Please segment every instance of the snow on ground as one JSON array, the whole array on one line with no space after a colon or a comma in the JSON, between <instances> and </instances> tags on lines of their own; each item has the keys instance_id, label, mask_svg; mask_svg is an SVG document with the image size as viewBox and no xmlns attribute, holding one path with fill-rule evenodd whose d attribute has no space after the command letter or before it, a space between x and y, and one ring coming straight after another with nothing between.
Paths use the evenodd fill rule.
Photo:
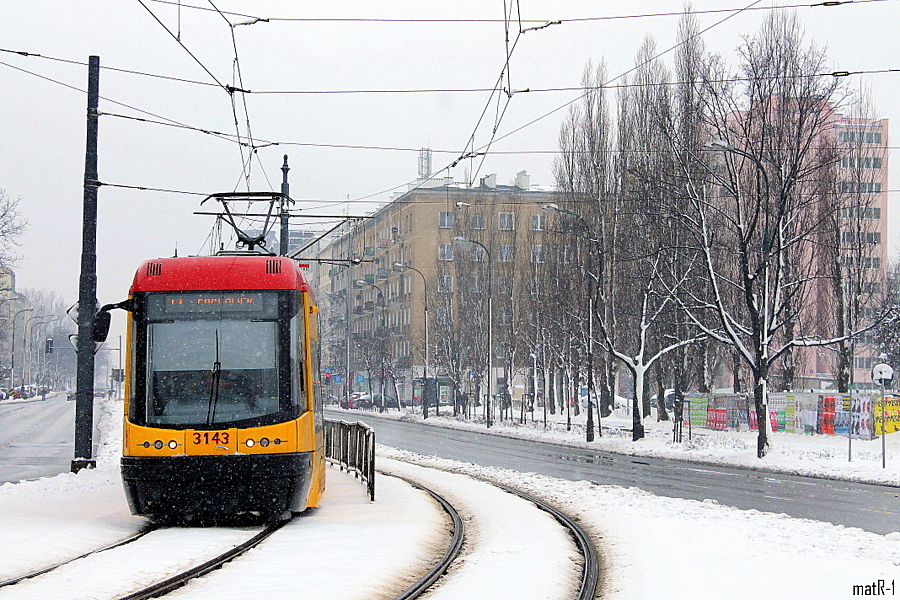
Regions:
<instances>
[{"instance_id":1,"label":"snow on ground","mask_svg":"<svg viewBox=\"0 0 900 600\"><path fill-rule=\"evenodd\" d=\"M484 545L468 550L462 567L451 572L433 598L508 598L510 581L469 580L463 568L497 562L521 590L535 590L537 595L513 597L564 597L571 584L572 558L563 551L553 574L537 566L520 550L550 548L555 534L544 530L543 518L510 512L507 502L485 501L492 496L460 474L483 475L542 496L582 521L598 541L602 555L605 599L682 598L851 598L854 585L868 585L879 579L900 583L900 532L882 536L851 528L756 511L742 511L713 503L664 498L635 489L567 481L421 456L379 446L378 464L422 479L494 525L477 527L472 536ZM446 522L426 495L389 476L376 477L376 503L368 503L362 486L346 474L331 468L323 507L290 524L255 551L177 593L180 598L373 598L380 592L395 592L409 583L396 577L413 558L441 554ZM118 402L98 403L102 436L96 470L0 486L0 577L16 575L128 536L145 522L129 514L117 471L122 419ZM635 444L610 429L590 447L621 451L633 449L661 455L801 471L837 472L841 476L897 482L900 453L896 441L889 440L888 470L881 471L880 445L854 440L854 461L840 473L840 443L818 436L776 434L773 458L756 461L752 435L696 432L693 443L672 444L668 439L671 425L648 423L649 438ZM576 443L583 433L569 433L555 425L549 433L539 427L527 434L543 440ZM46 597L60 597L78 587L73 580L43 592ZM524 427L505 425L494 428L505 435L523 435ZM15 586L0 591L0 600L14 592ZM449 468L451 474L421 467ZM444 417L447 425L468 426ZM152 563L158 549L145 556ZM518 537L518 547L506 543Z\"/></svg>"},{"instance_id":2,"label":"snow on ground","mask_svg":"<svg viewBox=\"0 0 900 600\"><path fill-rule=\"evenodd\" d=\"M708 500L704 502L660 497L634 488L600 485L588 481L572 482L541 476L417 455L403 450L381 447L379 456L493 479L551 501L592 532L602 555L603 598L607 600L657 598L673 600L787 598L850 599L854 585L870 584L879 579L900 582L900 532L882 536L857 529L776 514L730 508ZM528 576L525 569L516 575Z\"/></svg>"},{"instance_id":3,"label":"snow on ground","mask_svg":"<svg viewBox=\"0 0 900 600\"><path fill-rule=\"evenodd\" d=\"M881 439L851 441L852 461L848 461L848 442L847 437L776 432L770 435L770 451L762 460L756 457L757 432L717 431L695 428L690 432L684 427L681 443L673 442L673 425L671 421L657 421L651 416L644 421L647 437L636 442L631 441L631 416L619 411L602 420L603 436L590 443L585 441L585 413L571 417L571 430L567 430L567 416L563 414L549 415L545 429L542 414L536 411L523 425L517 419L494 423L489 431L493 434L577 446L629 455L662 457L712 464L736 466L794 474L900 486L900 433L886 435L886 468L882 467ZM353 421L366 414L438 426L480 431L486 430L483 420L473 422L451 417L445 406L441 417L432 415L424 421L419 410L391 410L380 412L335 409L333 414L342 413L342 419Z\"/></svg>"},{"instance_id":4,"label":"snow on ground","mask_svg":"<svg viewBox=\"0 0 900 600\"><path fill-rule=\"evenodd\" d=\"M497 590L492 596L522 600L545 600L551 598L571 598L575 596L580 580L580 556L572 540L551 516L531 503L488 484L463 475L426 469L382 456L377 459L379 469L403 475L427 486L441 495L459 510L465 522L466 540L460 559L441 581L439 589L428 596L429 600L451 600L488 597L487 590ZM502 588L497 587L497 581L503 581Z\"/></svg>"}]
</instances>

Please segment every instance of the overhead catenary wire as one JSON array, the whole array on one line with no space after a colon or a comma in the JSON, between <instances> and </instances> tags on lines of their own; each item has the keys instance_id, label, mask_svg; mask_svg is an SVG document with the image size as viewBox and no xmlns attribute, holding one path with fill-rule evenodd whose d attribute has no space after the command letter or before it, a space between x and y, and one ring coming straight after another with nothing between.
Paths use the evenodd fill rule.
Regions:
<instances>
[{"instance_id":1,"label":"overhead catenary wire","mask_svg":"<svg viewBox=\"0 0 900 600\"><path fill-rule=\"evenodd\" d=\"M488 18L403 18L371 17L281 17L273 16L267 17L227 11L224 14L252 20L239 25L252 25L258 23L291 22L318 23L344 22L363 23L418 23L427 24L431 23L444 24L492 24L503 23L504 19ZM741 12L748 9L734 8L719 8L699 10L659 12L653 13L546 19L520 19L522 24L535 24L543 27L560 24L594 22L679 16L686 14L700 15L733 12ZM836 0L811 3L788 4L775 6L755 7L749 10L759 11L804 8L833 7L846 4L864 4L886 2L894 0ZM186 4L178 0L148 0L161 4L176 5L185 8L203 11L212 11L208 7Z\"/></svg>"},{"instance_id":2,"label":"overhead catenary wire","mask_svg":"<svg viewBox=\"0 0 900 600\"><path fill-rule=\"evenodd\" d=\"M527 151L509 152L505 152L489 150L483 150L480 155L483 156L489 152L492 154L520 154L525 153L548 152L556 152L554 151ZM286 145L290 144L315 146L322 147L328 147L328 145L308 144L304 143L292 142L266 142L267 146L270 143L278 143ZM202 131L205 133L210 133L214 135L218 135L223 137L223 139L228 139L226 134L222 134L218 132L211 132L208 130L203 130L200 128L196 128L185 126L185 128L189 129L193 129L197 131ZM537 121L533 121L530 123L528 123L517 129L505 134L497 139L503 139L522 129L532 123ZM36 75L45 79L49 81L54 81L54 83L59 83L62 85L66 85L66 87L80 91L77 87L68 85L33 73L30 74ZM843 76L848 75L855 72L835 72L830 75L837 76ZM364 149L382 149L377 147L371 147L359 146L359 148ZM141 110L121 103L117 103L117 104L128 107L130 109L137 110ZM761 7L756 8L750 7L746 7L740 10L748 10L752 8L755 10L761 9ZM881 72L896 72L900 71L896 69L892 69ZM334 147L351 147L348 145L334 145ZM407 184L402 184L390 189L397 189ZM245 145L253 146L253 144L245 141ZM413 149L408 149L402 148L399 150L408 151L406 150L413 151ZM105 98L104 100L115 102L115 101ZM608 85L605 87L618 87L616 86ZM11 65L5 65L14 68L18 68ZM157 114L157 117L161 119L165 119L165 117L159 117ZM148 114L146 111L142 111L144 114ZM532 21L527 21L523 20L523 23ZM29 72L22 69L19 69L25 72ZM572 103L568 103L564 106L567 106ZM682 13L672 13L675 14L684 14ZM657 84L647 84L650 85L659 85ZM242 94L246 91L241 90ZM367 196L363 198L371 197L372 196ZM241 143L239 139L237 143ZM474 151L470 151L470 152L474 154ZM810 6L817 6L815 5L807 5ZM174 121L169 120L174 124ZM709 30L707 28L704 32ZM341 91L334 91L339 93ZM448 152L454 152L452 151L445 151ZM782 8L781 6L776 8ZM1 65L6 63L0 63ZM206 85L212 85L211 83ZM390 93L390 90L386 91ZM248 90L246 93L250 93ZM234 141L233 139L228 141ZM261 147L260 145L255 147ZM721 11L715 11L718 12L723 12ZM576 88L579 89L584 89L582 88ZM860 1L856 3L861 3ZM771 8L770 6L766 8ZM575 87L571 89L576 89ZM272 93L277 93L276 91ZM301 91L297 93L302 93ZM154 1L150 0L148 1Z\"/></svg>"},{"instance_id":3,"label":"overhead catenary wire","mask_svg":"<svg viewBox=\"0 0 900 600\"><path fill-rule=\"evenodd\" d=\"M252 90L244 88L239 90L241 94L256 95L366 95L461 94L493 92L497 88L471 87L469 88L454 88L376 89L372 88L350 89L262 89ZM567 93L604 88L608 90L681 85L687 83L678 79L653 83L608 83L598 86L531 87L511 90L513 94ZM219 87L215 83L129 69L101 65L101 70L121 73L207 87ZM791 75L791 77L809 78L822 77L847 77L861 75L876 75L900 73L900 68L875 68L869 69L837 70L823 73ZM64 63L82 67L87 66L87 62L78 60L61 58L28 51L0 48L0 52ZM708 79L707 83L737 83L750 81L749 77L735 77ZM764 77L757 77L756 80L777 80L788 76L773 75ZM40 77L40 75L0 61L4 65ZM49 80L82 92L77 86L71 86L48 78Z\"/></svg>"}]
</instances>

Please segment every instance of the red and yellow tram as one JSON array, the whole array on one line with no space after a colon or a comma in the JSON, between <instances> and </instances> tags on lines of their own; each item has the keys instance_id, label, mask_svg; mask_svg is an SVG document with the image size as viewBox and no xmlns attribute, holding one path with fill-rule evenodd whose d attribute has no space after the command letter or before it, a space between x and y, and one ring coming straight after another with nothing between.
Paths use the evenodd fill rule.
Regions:
<instances>
[{"instance_id":1,"label":"red and yellow tram","mask_svg":"<svg viewBox=\"0 0 900 600\"><path fill-rule=\"evenodd\" d=\"M138 269L130 290L125 395L124 444L121 470L132 513L158 518L184 518L251 513L274 517L289 511L298 512L319 504L325 483L323 416L318 379L319 371L317 309L307 281L292 260L283 257L245 254L224 256L172 258L147 261Z\"/></svg>"}]
</instances>

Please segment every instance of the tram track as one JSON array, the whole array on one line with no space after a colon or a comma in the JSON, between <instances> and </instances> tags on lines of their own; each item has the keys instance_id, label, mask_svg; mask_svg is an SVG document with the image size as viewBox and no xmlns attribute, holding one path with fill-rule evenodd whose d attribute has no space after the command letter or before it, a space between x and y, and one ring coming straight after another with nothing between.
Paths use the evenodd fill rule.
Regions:
<instances>
[{"instance_id":1,"label":"tram track","mask_svg":"<svg viewBox=\"0 0 900 600\"><path fill-rule=\"evenodd\" d=\"M259 545L266 539L286 524L289 520L282 520L269 524L260 532L245 542L240 544L204 563L164 580L127 595L119 597L115 600L143 600L164 595L183 586L194 579L204 576Z\"/></svg>"},{"instance_id":2,"label":"tram track","mask_svg":"<svg viewBox=\"0 0 900 600\"><path fill-rule=\"evenodd\" d=\"M22 581L40 576L55 570L66 565L85 558L94 555L126 545L138 540L157 528L153 525L148 525L147 527L130 537L101 548L96 549L77 556L25 574L1 581L0 582L0 588L14 585Z\"/></svg>"},{"instance_id":3,"label":"tram track","mask_svg":"<svg viewBox=\"0 0 900 600\"><path fill-rule=\"evenodd\" d=\"M108 595L116 600L142 600L162 596L175 590L198 578L208 574L259 545L290 520L286 519L271 523L245 541L232 545L226 550L200 564L184 570L175 575L162 578L155 582L128 593L113 592ZM67 565L73 565L77 562L128 546L154 532L166 530L150 524L147 528L130 537L115 543L60 562L44 568L0 582L0 588L13 586L28 580L38 580L43 576L52 576L52 572Z\"/></svg>"},{"instance_id":4,"label":"tram track","mask_svg":"<svg viewBox=\"0 0 900 600\"><path fill-rule=\"evenodd\" d=\"M497 488L532 504L554 518L556 522L568 532L582 559L580 579L577 592L572 600L593 600L597 593L600 576L600 560L598 552L589 533L574 519L563 511L544 500L518 489L491 479L466 473L465 476ZM431 571L416 584L394 600L407 600L421 596L430 589L443 573L447 571L459 555L464 538L463 521L458 510L445 499L420 481L394 473L379 471L381 474L399 478L411 485L428 493L438 501L453 521L454 533L444 555ZM459 474L451 469L443 469L431 465L427 468Z\"/></svg>"}]
</instances>

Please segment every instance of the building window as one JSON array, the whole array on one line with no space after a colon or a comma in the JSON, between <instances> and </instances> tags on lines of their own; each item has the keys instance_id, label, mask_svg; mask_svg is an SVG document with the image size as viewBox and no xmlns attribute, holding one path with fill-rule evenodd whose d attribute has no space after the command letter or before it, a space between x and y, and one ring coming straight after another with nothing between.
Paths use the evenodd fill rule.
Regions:
<instances>
[{"instance_id":1,"label":"building window","mask_svg":"<svg viewBox=\"0 0 900 600\"><path fill-rule=\"evenodd\" d=\"M535 231L544 231L546 228L546 214L533 214L532 217L532 229Z\"/></svg>"},{"instance_id":2,"label":"building window","mask_svg":"<svg viewBox=\"0 0 900 600\"><path fill-rule=\"evenodd\" d=\"M841 167L851 169L855 168L860 169L882 169L882 157L856 157L851 156L841 158Z\"/></svg>"},{"instance_id":3,"label":"building window","mask_svg":"<svg viewBox=\"0 0 900 600\"><path fill-rule=\"evenodd\" d=\"M881 243L881 232L861 231L842 231L842 242L845 244L864 244L873 245Z\"/></svg>"},{"instance_id":4,"label":"building window","mask_svg":"<svg viewBox=\"0 0 900 600\"><path fill-rule=\"evenodd\" d=\"M474 213L470 215L470 219L471 229L476 230L481 230L485 229L485 219L483 213Z\"/></svg>"},{"instance_id":5,"label":"building window","mask_svg":"<svg viewBox=\"0 0 900 600\"><path fill-rule=\"evenodd\" d=\"M854 361L856 369L860 369L871 370L875 365L879 363L879 359L876 357L855 357Z\"/></svg>"},{"instance_id":6,"label":"building window","mask_svg":"<svg viewBox=\"0 0 900 600\"><path fill-rule=\"evenodd\" d=\"M879 193L881 192L881 182L840 182L840 192L848 194Z\"/></svg>"},{"instance_id":7,"label":"building window","mask_svg":"<svg viewBox=\"0 0 900 600\"><path fill-rule=\"evenodd\" d=\"M513 290L513 278L509 277L498 277L496 281L497 291L501 295L508 296L512 294Z\"/></svg>"},{"instance_id":8,"label":"building window","mask_svg":"<svg viewBox=\"0 0 900 600\"><path fill-rule=\"evenodd\" d=\"M498 229L504 231L512 231L514 228L514 213L510 212L500 212L498 215Z\"/></svg>"},{"instance_id":9,"label":"building window","mask_svg":"<svg viewBox=\"0 0 900 600\"><path fill-rule=\"evenodd\" d=\"M844 131L839 133L839 142L844 143L877 144L881 144L882 140L882 132Z\"/></svg>"},{"instance_id":10,"label":"building window","mask_svg":"<svg viewBox=\"0 0 900 600\"><path fill-rule=\"evenodd\" d=\"M841 209L841 217L847 219L864 219L879 220L881 217L881 211L880 207L849 207Z\"/></svg>"},{"instance_id":11,"label":"building window","mask_svg":"<svg viewBox=\"0 0 900 600\"><path fill-rule=\"evenodd\" d=\"M881 294L881 286L880 282L873 282L861 282L860 287L860 292L866 294Z\"/></svg>"},{"instance_id":12,"label":"building window","mask_svg":"<svg viewBox=\"0 0 900 600\"><path fill-rule=\"evenodd\" d=\"M539 244L535 244L531 246L531 259L532 263L536 264L543 263L543 246Z\"/></svg>"},{"instance_id":13,"label":"building window","mask_svg":"<svg viewBox=\"0 0 900 600\"><path fill-rule=\"evenodd\" d=\"M499 251L498 262L513 262L515 253L515 244L510 244L506 245L502 244L499 247Z\"/></svg>"},{"instance_id":14,"label":"building window","mask_svg":"<svg viewBox=\"0 0 900 600\"><path fill-rule=\"evenodd\" d=\"M439 223L439 227L443 229L450 229L454 228L455 224L455 214L452 212L440 212Z\"/></svg>"},{"instance_id":15,"label":"building window","mask_svg":"<svg viewBox=\"0 0 900 600\"><path fill-rule=\"evenodd\" d=\"M841 261L842 265L847 268L872 269L880 269L880 257L858 256L842 256Z\"/></svg>"},{"instance_id":16,"label":"building window","mask_svg":"<svg viewBox=\"0 0 900 600\"><path fill-rule=\"evenodd\" d=\"M439 244L439 254L438 259L441 261L453 261L453 244Z\"/></svg>"},{"instance_id":17,"label":"building window","mask_svg":"<svg viewBox=\"0 0 900 600\"><path fill-rule=\"evenodd\" d=\"M452 275L439 275L438 278L438 293L451 293L453 290L453 279Z\"/></svg>"}]
</instances>

